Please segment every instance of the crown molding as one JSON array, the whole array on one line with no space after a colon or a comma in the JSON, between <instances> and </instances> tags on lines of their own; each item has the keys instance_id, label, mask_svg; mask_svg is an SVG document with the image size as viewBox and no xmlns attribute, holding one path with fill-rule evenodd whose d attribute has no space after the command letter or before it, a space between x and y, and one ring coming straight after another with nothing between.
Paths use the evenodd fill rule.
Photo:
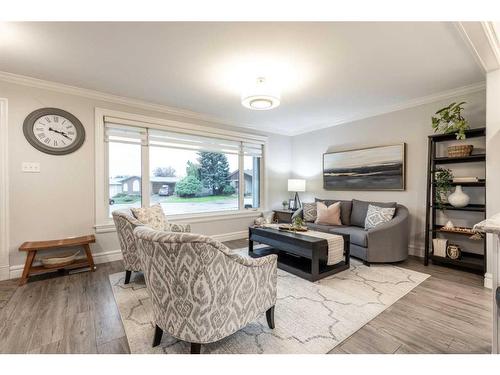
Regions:
<instances>
[{"instance_id":1,"label":"crown molding","mask_svg":"<svg viewBox=\"0 0 500 375\"><path fill-rule=\"evenodd\" d=\"M479 82L474 84L468 85L418 98L412 99L393 105L379 107L370 111L362 112L341 118L334 119L327 123L308 126L289 133L288 136L295 136L323 129L343 124L357 121L390 113L415 107L455 97L485 90L486 86L486 82Z\"/></svg>"},{"instance_id":2,"label":"crown molding","mask_svg":"<svg viewBox=\"0 0 500 375\"><path fill-rule=\"evenodd\" d=\"M257 127L251 124L247 124L237 123L215 117L210 115L168 106L116 95L95 90L82 88L61 83L49 81L7 72L0 71L0 81L59 92L68 94L132 107L166 114L181 117L186 119L234 127L245 128L251 129L257 131L263 131Z\"/></svg>"},{"instance_id":3,"label":"crown molding","mask_svg":"<svg viewBox=\"0 0 500 375\"><path fill-rule=\"evenodd\" d=\"M115 95L94 90L81 88L60 83L43 80L26 76L0 71L0 81L18 84L26 86L40 88L112 103L124 105L132 107L180 117L185 119L235 127L251 129L258 132L262 132L262 129L254 125L248 124L235 123L208 115L135 99ZM486 86L485 82L477 83L406 101L398 104L387 106L381 106L370 111L359 112L347 117L335 118L326 123L309 125L305 127L295 130L281 128L275 129L266 129L265 132L268 133L290 136L295 136L326 128L377 116L426 104L458 96L485 90Z\"/></svg>"},{"instance_id":4,"label":"crown molding","mask_svg":"<svg viewBox=\"0 0 500 375\"><path fill-rule=\"evenodd\" d=\"M492 22L456 22L455 25L459 33L469 49L472 55L481 69L486 73L496 70L500 68L500 50L498 37L495 31L495 28Z\"/></svg>"}]
</instances>

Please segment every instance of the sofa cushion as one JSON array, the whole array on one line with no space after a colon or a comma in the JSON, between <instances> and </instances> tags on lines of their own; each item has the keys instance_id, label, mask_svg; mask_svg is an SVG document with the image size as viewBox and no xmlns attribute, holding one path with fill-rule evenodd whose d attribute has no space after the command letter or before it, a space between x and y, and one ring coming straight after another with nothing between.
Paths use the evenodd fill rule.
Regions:
<instances>
[{"instance_id":1,"label":"sofa cushion","mask_svg":"<svg viewBox=\"0 0 500 375\"><path fill-rule=\"evenodd\" d=\"M317 202L317 217L315 223L319 224L332 225L342 225L340 217L340 202L335 203L327 207L323 202Z\"/></svg>"},{"instance_id":2,"label":"sofa cushion","mask_svg":"<svg viewBox=\"0 0 500 375\"><path fill-rule=\"evenodd\" d=\"M341 221L343 225L351 225L351 217L352 201L348 200L331 200L315 198L315 202L323 202L326 206L330 206L332 204L337 202L341 202Z\"/></svg>"},{"instance_id":3,"label":"sofa cushion","mask_svg":"<svg viewBox=\"0 0 500 375\"><path fill-rule=\"evenodd\" d=\"M385 208L369 204L367 214L365 221L365 230L371 229L376 227L381 224L388 222L393 218L395 212L395 208Z\"/></svg>"},{"instance_id":4,"label":"sofa cushion","mask_svg":"<svg viewBox=\"0 0 500 375\"><path fill-rule=\"evenodd\" d=\"M364 247L368 247L368 232L362 228L355 226L330 226L329 232L337 233L346 234L350 235L350 242L356 245Z\"/></svg>"},{"instance_id":5,"label":"sofa cushion","mask_svg":"<svg viewBox=\"0 0 500 375\"><path fill-rule=\"evenodd\" d=\"M324 232L329 232L332 227L331 225L325 225L313 223L306 222L305 224L309 230L319 231ZM307 235L307 231L303 234Z\"/></svg>"},{"instance_id":6,"label":"sofa cushion","mask_svg":"<svg viewBox=\"0 0 500 375\"><path fill-rule=\"evenodd\" d=\"M352 208L350 220L350 224L355 226L364 228L365 224L366 214L367 216L368 206L371 204L379 207L388 208L397 208L397 202L372 202L364 201L353 199L352 202Z\"/></svg>"}]
</instances>

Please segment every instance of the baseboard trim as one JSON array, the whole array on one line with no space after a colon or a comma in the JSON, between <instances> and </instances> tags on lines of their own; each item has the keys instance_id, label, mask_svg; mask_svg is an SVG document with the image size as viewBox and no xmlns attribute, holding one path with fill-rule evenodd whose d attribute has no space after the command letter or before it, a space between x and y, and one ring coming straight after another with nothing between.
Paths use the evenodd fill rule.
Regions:
<instances>
[{"instance_id":1,"label":"baseboard trim","mask_svg":"<svg viewBox=\"0 0 500 375\"><path fill-rule=\"evenodd\" d=\"M492 274L490 273L485 273L484 278L484 287L490 289L492 289Z\"/></svg>"},{"instance_id":2,"label":"baseboard trim","mask_svg":"<svg viewBox=\"0 0 500 375\"><path fill-rule=\"evenodd\" d=\"M425 252L424 248L420 246L416 245L408 245L409 255L418 256L416 257L424 258Z\"/></svg>"},{"instance_id":3,"label":"baseboard trim","mask_svg":"<svg viewBox=\"0 0 500 375\"><path fill-rule=\"evenodd\" d=\"M8 280L10 276L9 267L8 265L4 266L0 266L0 281L4 280Z\"/></svg>"},{"instance_id":4,"label":"baseboard trim","mask_svg":"<svg viewBox=\"0 0 500 375\"><path fill-rule=\"evenodd\" d=\"M93 254L94 262L96 264L109 263L107 262L117 261L122 259L122 253L120 249L116 250L113 250L105 252ZM21 277L24 267L24 263L19 265L15 265L10 267L7 278L13 279ZM2 273L0 268L0 278ZM82 256L78 258L84 258Z\"/></svg>"}]
</instances>

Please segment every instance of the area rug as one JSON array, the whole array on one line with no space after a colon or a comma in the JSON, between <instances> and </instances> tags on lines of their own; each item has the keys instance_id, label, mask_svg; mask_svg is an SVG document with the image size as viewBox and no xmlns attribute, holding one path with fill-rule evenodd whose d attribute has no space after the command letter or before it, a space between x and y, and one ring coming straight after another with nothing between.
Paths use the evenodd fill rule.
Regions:
<instances>
[{"instance_id":1,"label":"area rug","mask_svg":"<svg viewBox=\"0 0 500 375\"><path fill-rule=\"evenodd\" d=\"M202 353L291 353L320 354L327 353L429 277L429 275L390 265L374 265L368 267L353 259L350 269L313 283L278 269L277 292L277 301L275 309L275 329L269 329L264 314L254 322L230 336L218 342L202 346ZM189 353L190 348L187 343L179 341L165 333L159 347L152 348L154 325L151 319L151 311L150 300L141 273L137 274L130 284L124 286L124 273L117 273L109 276L113 291L123 322L131 353Z\"/></svg>"}]
</instances>

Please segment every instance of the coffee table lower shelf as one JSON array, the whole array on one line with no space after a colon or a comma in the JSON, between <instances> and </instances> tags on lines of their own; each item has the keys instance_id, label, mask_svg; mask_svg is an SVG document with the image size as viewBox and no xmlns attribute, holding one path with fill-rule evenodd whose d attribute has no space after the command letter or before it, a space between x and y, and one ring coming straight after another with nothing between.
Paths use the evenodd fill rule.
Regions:
<instances>
[{"instance_id":1,"label":"coffee table lower shelf","mask_svg":"<svg viewBox=\"0 0 500 375\"><path fill-rule=\"evenodd\" d=\"M319 261L319 271L317 276L312 273L312 260L310 259L294 255L287 252L276 249L269 246L265 247L254 248L254 249L250 256L255 257L260 257L272 254L278 255L278 268L310 281L316 281L343 271L349 269L349 265L344 261L331 266L329 266L324 262Z\"/></svg>"}]
</instances>

